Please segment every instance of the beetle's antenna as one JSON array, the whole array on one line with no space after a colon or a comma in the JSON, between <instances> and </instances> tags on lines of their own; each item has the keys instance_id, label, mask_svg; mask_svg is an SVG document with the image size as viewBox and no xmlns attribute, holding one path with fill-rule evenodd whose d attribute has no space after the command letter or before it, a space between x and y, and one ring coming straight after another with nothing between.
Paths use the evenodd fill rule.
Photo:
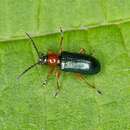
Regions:
<instances>
[{"instance_id":1,"label":"beetle's antenna","mask_svg":"<svg viewBox=\"0 0 130 130\"><path fill-rule=\"evenodd\" d=\"M35 44L35 43L29 34L26 32L27 37L28 36L32 43L37 53L38 57L40 57L40 54Z\"/></svg>"},{"instance_id":2,"label":"beetle's antenna","mask_svg":"<svg viewBox=\"0 0 130 130\"><path fill-rule=\"evenodd\" d=\"M22 78L20 77L22 76L29 70L34 67L38 64L40 63L38 62L30 66L20 74L17 78L18 79Z\"/></svg>"}]
</instances>

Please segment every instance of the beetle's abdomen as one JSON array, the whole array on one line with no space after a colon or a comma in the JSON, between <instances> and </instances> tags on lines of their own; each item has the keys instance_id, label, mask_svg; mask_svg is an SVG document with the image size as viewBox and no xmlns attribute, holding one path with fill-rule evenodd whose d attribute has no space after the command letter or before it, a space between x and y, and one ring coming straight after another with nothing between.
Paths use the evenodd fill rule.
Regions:
<instances>
[{"instance_id":1,"label":"beetle's abdomen","mask_svg":"<svg viewBox=\"0 0 130 130\"><path fill-rule=\"evenodd\" d=\"M100 70L100 63L93 57L89 55L76 53L65 52L65 51L61 53L60 60L60 64L61 70L71 72L73 72L85 74L95 74L99 72Z\"/></svg>"}]
</instances>

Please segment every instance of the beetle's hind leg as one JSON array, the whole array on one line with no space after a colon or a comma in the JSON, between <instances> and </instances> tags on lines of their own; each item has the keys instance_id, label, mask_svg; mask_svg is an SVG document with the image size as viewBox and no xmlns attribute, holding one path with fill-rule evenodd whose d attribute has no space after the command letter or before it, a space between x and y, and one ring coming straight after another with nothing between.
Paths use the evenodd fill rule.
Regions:
<instances>
[{"instance_id":1,"label":"beetle's hind leg","mask_svg":"<svg viewBox=\"0 0 130 130\"><path fill-rule=\"evenodd\" d=\"M95 87L95 86L91 84L86 80L84 76L78 73L76 75L79 79L84 81L90 88L95 89L98 93L102 95L102 92Z\"/></svg>"},{"instance_id":2,"label":"beetle's hind leg","mask_svg":"<svg viewBox=\"0 0 130 130\"><path fill-rule=\"evenodd\" d=\"M81 54L86 54L86 49L82 48L81 48L79 52ZM94 55L94 51L96 50L91 50L93 51L88 54L92 56Z\"/></svg>"}]
</instances>

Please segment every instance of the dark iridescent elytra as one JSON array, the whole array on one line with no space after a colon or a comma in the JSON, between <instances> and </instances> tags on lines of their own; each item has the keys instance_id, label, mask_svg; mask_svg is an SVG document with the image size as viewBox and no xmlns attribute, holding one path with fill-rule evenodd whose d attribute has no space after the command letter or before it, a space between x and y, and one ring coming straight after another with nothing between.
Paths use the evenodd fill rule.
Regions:
<instances>
[{"instance_id":1,"label":"dark iridescent elytra","mask_svg":"<svg viewBox=\"0 0 130 130\"><path fill-rule=\"evenodd\" d=\"M71 53L66 51L62 51L64 52L61 52L60 59L60 66L61 70L68 72L73 72L85 74L95 74L99 72L101 68L101 66L98 60L91 56L92 55L83 54L75 53Z\"/></svg>"}]
</instances>

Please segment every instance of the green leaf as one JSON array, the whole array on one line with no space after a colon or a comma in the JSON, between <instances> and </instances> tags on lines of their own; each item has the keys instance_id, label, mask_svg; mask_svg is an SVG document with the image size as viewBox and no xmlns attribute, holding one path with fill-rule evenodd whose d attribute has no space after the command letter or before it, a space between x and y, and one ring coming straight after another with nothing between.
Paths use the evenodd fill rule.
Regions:
<instances>
[{"instance_id":1,"label":"green leaf","mask_svg":"<svg viewBox=\"0 0 130 130\"><path fill-rule=\"evenodd\" d=\"M22 1L10 0L0 0L0 130L129 130L130 128L130 78L130 22L129 17L130 1L128 0L81 0L41 0L37 1L31 0ZM50 50L57 52L59 47L60 33L58 33L61 26L64 31L64 42L63 46L65 50L72 52L79 52L80 48L85 48L88 54L92 53L100 62L102 67L101 72L93 76L85 76L86 80L90 83L95 85L103 94L99 95L96 91L88 87L85 83L78 79L71 73L63 73L60 79L61 89L57 97L54 96L56 89L56 84L55 73L50 78L47 87L40 86L45 79L49 70L48 66L43 65L35 67L18 80L16 78L19 74L29 66L37 61L37 55L30 41L25 34L27 31L33 38L40 51L46 53Z\"/></svg>"}]
</instances>

